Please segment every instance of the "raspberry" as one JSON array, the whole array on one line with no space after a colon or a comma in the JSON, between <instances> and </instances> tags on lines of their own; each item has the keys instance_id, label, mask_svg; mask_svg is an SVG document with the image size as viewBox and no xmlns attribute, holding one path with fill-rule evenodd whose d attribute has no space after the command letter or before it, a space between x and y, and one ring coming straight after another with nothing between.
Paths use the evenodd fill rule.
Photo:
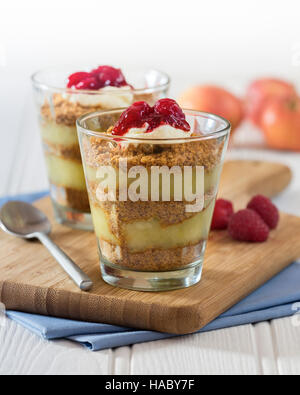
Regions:
<instances>
[{"instance_id":1,"label":"raspberry","mask_svg":"<svg viewBox=\"0 0 300 395\"><path fill-rule=\"evenodd\" d=\"M77 85L77 84L86 79L90 77L90 73L86 72L78 72L71 74L68 78L68 83L67 87L70 88Z\"/></svg>"},{"instance_id":2,"label":"raspberry","mask_svg":"<svg viewBox=\"0 0 300 395\"><path fill-rule=\"evenodd\" d=\"M168 98L164 98L157 101L154 106L154 110L155 116L161 119L161 122L166 123L172 126L186 131L190 131L190 125L187 123L186 118L184 113L176 101L172 99Z\"/></svg>"},{"instance_id":3,"label":"raspberry","mask_svg":"<svg viewBox=\"0 0 300 395\"><path fill-rule=\"evenodd\" d=\"M166 98L158 100L154 106L150 107L146 102L140 101L134 103L123 112L120 117L111 134L123 136L131 127L139 128L147 123L148 125L146 132L150 132L161 125L168 125L186 131L190 131L190 126L186 120L185 115L175 100Z\"/></svg>"},{"instance_id":4,"label":"raspberry","mask_svg":"<svg viewBox=\"0 0 300 395\"><path fill-rule=\"evenodd\" d=\"M230 218L233 214L233 206L231 202L227 200L223 199L217 199L215 206L212 220L211 229L214 230L226 229L228 226L229 220Z\"/></svg>"},{"instance_id":5,"label":"raspberry","mask_svg":"<svg viewBox=\"0 0 300 395\"><path fill-rule=\"evenodd\" d=\"M269 233L269 228L260 216L253 210L248 208L239 211L232 216L229 222L228 231L232 238L237 240L255 242L262 242L267 240Z\"/></svg>"},{"instance_id":6,"label":"raspberry","mask_svg":"<svg viewBox=\"0 0 300 395\"><path fill-rule=\"evenodd\" d=\"M279 212L276 206L272 203L270 199L262 195L255 195L250 201L247 206L247 208L251 209L257 212L264 221L268 226L271 229L275 229L278 223L279 219Z\"/></svg>"},{"instance_id":7,"label":"raspberry","mask_svg":"<svg viewBox=\"0 0 300 395\"><path fill-rule=\"evenodd\" d=\"M100 83L101 87L104 86L112 86L119 87L127 85L127 83L125 78L121 70L119 69L114 68L110 66L99 66L99 67L91 71L91 75L92 74L97 77Z\"/></svg>"},{"instance_id":8,"label":"raspberry","mask_svg":"<svg viewBox=\"0 0 300 395\"><path fill-rule=\"evenodd\" d=\"M110 66L100 66L90 72L77 72L70 75L68 79L67 87L70 88L90 90L97 90L102 88L108 86L120 87L128 85L124 76L121 70Z\"/></svg>"},{"instance_id":9,"label":"raspberry","mask_svg":"<svg viewBox=\"0 0 300 395\"><path fill-rule=\"evenodd\" d=\"M96 77L91 76L91 77L86 78L83 80L77 83L76 88L77 89L91 90L95 90L100 89L100 85Z\"/></svg>"},{"instance_id":10,"label":"raspberry","mask_svg":"<svg viewBox=\"0 0 300 395\"><path fill-rule=\"evenodd\" d=\"M181 119L185 120L185 114L176 102L175 100L167 98L163 99L161 99L156 102L154 106L154 113L162 115L169 116L173 115L176 119Z\"/></svg>"}]
</instances>

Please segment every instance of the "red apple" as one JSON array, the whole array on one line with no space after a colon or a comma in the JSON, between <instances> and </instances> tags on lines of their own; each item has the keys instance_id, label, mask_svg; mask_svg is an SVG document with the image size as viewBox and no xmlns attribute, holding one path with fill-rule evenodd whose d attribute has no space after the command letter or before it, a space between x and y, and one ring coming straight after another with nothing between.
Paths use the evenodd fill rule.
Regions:
<instances>
[{"instance_id":1,"label":"red apple","mask_svg":"<svg viewBox=\"0 0 300 395\"><path fill-rule=\"evenodd\" d=\"M300 151L300 98L285 98L269 101L266 105L261 115L261 126L265 136L267 143L271 148L287 150Z\"/></svg>"},{"instance_id":2,"label":"red apple","mask_svg":"<svg viewBox=\"0 0 300 395\"><path fill-rule=\"evenodd\" d=\"M208 112L221 116L229 120L232 126L233 131L240 123L243 117L243 106L241 100L226 90L220 87L211 85L198 85L187 90L180 95L178 102L182 108Z\"/></svg>"},{"instance_id":3,"label":"red apple","mask_svg":"<svg viewBox=\"0 0 300 395\"><path fill-rule=\"evenodd\" d=\"M285 81L273 78L263 78L252 82L248 88L246 96L245 109L246 117L254 124L259 127L261 126L260 120L263 109L267 102L276 98L294 97L297 94L293 85Z\"/></svg>"}]
</instances>

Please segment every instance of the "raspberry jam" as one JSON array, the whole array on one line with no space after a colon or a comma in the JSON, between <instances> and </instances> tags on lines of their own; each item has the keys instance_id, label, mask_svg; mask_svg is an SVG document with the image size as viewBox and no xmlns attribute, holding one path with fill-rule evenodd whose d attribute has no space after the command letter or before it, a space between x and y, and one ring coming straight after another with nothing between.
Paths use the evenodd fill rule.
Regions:
<instances>
[{"instance_id":1,"label":"raspberry jam","mask_svg":"<svg viewBox=\"0 0 300 395\"><path fill-rule=\"evenodd\" d=\"M129 86L121 70L110 66L100 66L90 72L78 72L71 74L68 78L67 88L74 88L80 90L98 90L107 86L112 86L116 87Z\"/></svg>"},{"instance_id":2,"label":"raspberry jam","mask_svg":"<svg viewBox=\"0 0 300 395\"><path fill-rule=\"evenodd\" d=\"M148 124L148 126L145 133L149 133L159 126L164 125L169 125L173 127L187 132L190 131L190 126L186 120L185 115L175 100L166 98L157 101L155 105L152 107L143 101L135 102L127 109L122 113L112 132L113 135L123 136L130 128L140 128Z\"/></svg>"}]
</instances>

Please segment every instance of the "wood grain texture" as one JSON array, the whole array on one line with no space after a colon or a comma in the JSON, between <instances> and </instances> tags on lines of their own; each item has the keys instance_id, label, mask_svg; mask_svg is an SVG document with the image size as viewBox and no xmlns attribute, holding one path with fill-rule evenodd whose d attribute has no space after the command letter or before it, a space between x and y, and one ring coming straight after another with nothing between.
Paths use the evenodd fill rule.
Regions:
<instances>
[{"instance_id":1,"label":"wood grain texture","mask_svg":"<svg viewBox=\"0 0 300 395\"><path fill-rule=\"evenodd\" d=\"M273 356L272 346L268 348L273 339L269 335L271 325L267 322L256 325L246 325L209 332L201 334L189 335L159 341L137 344L132 347L122 347L112 350L104 350L97 352L91 352L80 345L66 340L46 341L29 331L7 317L0 327L0 374L38 375L85 374L189 374L219 374L223 375L234 374L272 374L277 373L277 360L281 366L280 358L269 359ZM294 356L292 371L299 372L299 354L295 356L293 344L295 337L286 337L286 331L291 324L290 318L275 321L277 326L282 321L280 337L275 342L280 343L280 339L284 338L284 346L288 357L289 353ZM265 369L261 370L259 366L266 366L267 362L275 370ZM259 339L260 335L264 347L256 354L256 348L261 346ZM285 368L285 373L290 365L289 361Z\"/></svg>"},{"instance_id":2,"label":"wood grain texture","mask_svg":"<svg viewBox=\"0 0 300 395\"><path fill-rule=\"evenodd\" d=\"M297 235L300 230L300 219L282 213L279 229L271 233L268 243L254 244L236 242L230 239L225 232L212 232L206 256L203 277L199 284L188 289L159 293L144 293L115 288L104 283L100 277L95 238L93 234L80 231L75 231L56 224L53 228L53 239L88 273L95 283L93 290L89 293L80 292L68 278L43 247L37 243L20 240L1 233L0 238L1 249L0 254L1 263L0 274L0 300L5 304L7 309L11 309L89 321L103 322L175 333L189 333L199 329L273 276L300 255L300 247L297 243ZM237 207L239 196L248 197L258 191L270 195L283 189L291 177L289 169L283 165L253 162L238 162L225 164L220 195L233 198ZM49 200L45 199L36 204L49 215L51 210ZM270 179L270 171L274 182L266 182ZM234 191L239 187L239 193Z\"/></svg>"},{"instance_id":3,"label":"wood grain texture","mask_svg":"<svg viewBox=\"0 0 300 395\"><path fill-rule=\"evenodd\" d=\"M64 340L46 341L29 331L25 330L15 322L6 318L4 325L0 326L0 341L2 345L0 348L0 375L82 375L100 375L113 374L113 354L112 350L102 350L94 354L77 343Z\"/></svg>"},{"instance_id":4,"label":"wood grain texture","mask_svg":"<svg viewBox=\"0 0 300 395\"><path fill-rule=\"evenodd\" d=\"M258 375L262 374L257 354L255 350L254 337L254 328L251 324L242 326L224 329L220 331L215 331L198 334L189 335L178 338L166 339L148 343L136 344L132 346L131 370L131 374L139 375L140 374L171 374L176 375L180 374L203 375L226 375L243 374ZM164 360L163 364L158 361Z\"/></svg>"},{"instance_id":5,"label":"wood grain texture","mask_svg":"<svg viewBox=\"0 0 300 395\"><path fill-rule=\"evenodd\" d=\"M296 307L297 309L298 316L289 317L279 320L273 320L271 323L271 329L274 341L274 346L275 356L278 368L278 373L281 375L300 375L300 343L299 339L300 331L300 319L299 315L300 307L299 302Z\"/></svg>"},{"instance_id":6,"label":"wood grain texture","mask_svg":"<svg viewBox=\"0 0 300 395\"><path fill-rule=\"evenodd\" d=\"M260 361L261 370L263 375L278 375L278 371L277 367L272 335L271 326L270 322L264 321L266 322L261 322L253 326L254 336L254 345L257 351L258 360Z\"/></svg>"},{"instance_id":7,"label":"wood grain texture","mask_svg":"<svg viewBox=\"0 0 300 395\"><path fill-rule=\"evenodd\" d=\"M235 203L235 209L245 208L250 196L261 193L269 197L275 196L286 188L289 184L292 178L291 170L286 166L280 163L267 162L255 160L250 161L248 160L232 160L225 163L222 174L222 178L219 190L219 196L227 198L231 200Z\"/></svg>"}]
</instances>

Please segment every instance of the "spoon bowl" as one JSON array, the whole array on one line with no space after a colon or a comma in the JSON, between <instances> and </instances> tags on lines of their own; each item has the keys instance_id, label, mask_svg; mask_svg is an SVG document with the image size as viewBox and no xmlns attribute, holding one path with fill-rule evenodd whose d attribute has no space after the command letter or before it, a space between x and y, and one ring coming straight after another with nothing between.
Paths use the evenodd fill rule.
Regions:
<instances>
[{"instance_id":1,"label":"spoon bowl","mask_svg":"<svg viewBox=\"0 0 300 395\"><path fill-rule=\"evenodd\" d=\"M39 210L35 207L25 202L19 201L9 201L1 208L0 213L0 224L3 229L13 235L20 237L28 238L32 238L37 237L35 233L39 232L47 234L51 232L51 226L50 222L44 213Z\"/></svg>"},{"instance_id":2,"label":"spoon bowl","mask_svg":"<svg viewBox=\"0 0 300 395\"><path fill-rule=\"evenodd\" d=\"M51 224L45 214L30 204L20 201L10 201L3 205L0 211L0 227L6 232L12 235L28 239L37 238L45 246L60 265L81 290L87 291L91 288L93 284L91 280L49 237L48 235L51 230Z\"/></svg>"}]
</instances>

